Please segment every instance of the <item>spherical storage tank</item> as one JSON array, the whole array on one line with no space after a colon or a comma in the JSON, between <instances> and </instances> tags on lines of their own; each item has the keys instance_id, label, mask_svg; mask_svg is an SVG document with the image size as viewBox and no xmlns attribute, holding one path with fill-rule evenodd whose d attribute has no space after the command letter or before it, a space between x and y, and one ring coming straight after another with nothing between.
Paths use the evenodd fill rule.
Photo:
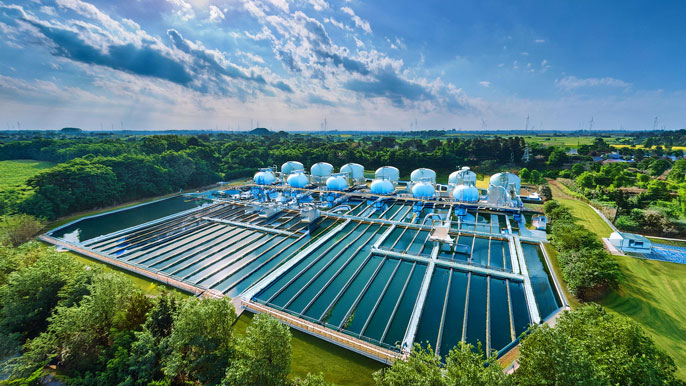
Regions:
<instances>
[{"instance_id":1,"label":"spherical storage tank","mask_svg":"<svg viewBox=\"0 0 686 386\"><path fill-rule=\"evenodd\" d=\"M285 175L289 175L295 172L300 171L304 171L304 167L302 163L297 161L289 161L285 163L284 163L281 168L281 172Z\"/></svg>"},{"instance_id":2,"label":"spherical storage tank","mask_svg":"<svg viewBox=\"0 0 686 386\"><path fill-rule=\"evenodd\" d=\"M394 189L393 184L389 180L385 179L375 179L372 183L370 189L372 194L385 195L391 194Z\"/></svg>"},{"instance_id":3,"label":"spherical storage tank","mask_svg":"<svg viewBox=\"0 0 686 386\"><path fill-rule=\"evenodd\" d=\"M340 169L340 173L344 173L349 175L351 179L355 180L359 180L364 179L364 168L362 165L355 163L350 163L343 165Z\"/></svg>"},{"instance_id":4,"label":"spherical storage tank","mask_svg":"<svg viewBox=\"0 0 686 386\"><path fill-rule=\"evenodd\" d=\"M435 184L436 180L436 172L430 169L424 168L420 168L415 170L411 173L411 181L415 182L425 180L429 180L433 183Z\"/></svg>"},{"instance_id":5,"label":"spherical storage tank","mask_svg":"<svg viewBox=\"0 0 686 386\"><path fill-rule=\"evenodd\" d=\"M346 190L348 187L348 183L346 179L342 176L332 176L327 179L326 184L327 190L338 191Z\"/></svg>"},{"instance_id":6,"label":"spherical storage tank","mask_svg":"<svg viewBox=\"0 0 686 386\"><path fill-rule=\"evenodd\" d=\"M375 173L375 179L384 179L389 180L396 183L399 179L399 171L396 167L390 166L384 166L377 169Z\"/></svg>"},{"instance_id":7,"label":"spherical storage tank","mask_svg":"<svg viewBox=\"0 0 686 386\"><path fill-rule=\"evenodd\" d=\"M272 171L266 170L268 171L261 171L257 172L254 176L254 183L258 184L259 185L269 185L275 182L276 178Z\"/></svg>"},{"instance_id":8,"label":"spherical storage tank","mask_svg":"<svg viewBox=\"0 0 686 386\"><path fill-rule=\"evenodd\" d=\"M433 198L435 194L435 190L433 186L430 182L426 181L422 181L413 185L411 190L413 197L418 198L424 199L428 199Z\"/></svg>"},{"instance_id":9,"label":"spherical storage tank","mask_svg":"<svg viewBox=\"0 0 686 386\"><path fill-rule=\"evenodd\" d=\"M477 177L475 172L471 171L469 167L464 167L460 170L454 172L449 175L449 185L453 185L453 186L465 184L466 185L475 185Z\"/></svg>"},{"instance_id":10,"label":"spherical storage tank","mask_svg":"<svg viewBox=\"0 0 686 386\"><path fill-rule=\"evenodd\" d=\"M307 177L304 173L300 172L297 172L290 174L287 179L287 181L288 185L294 188L304 188L308 183L309 182Z\"/></svg>"},{"instance_id":11,"label":"spherical storage tank","mask_svg":"<svg viewBox=\"0 0 686 386\"><path fill-rule=\"evenodd\" d=\"M478 189L474 186L461 184L456 187L453 191L453 197L456 201L470 203L475 203L479 201L480 195Z\"/></svg>"},{"instance_id":12,"label":"spherical storage tank","mask_svg":"<svg viewBox=\"0 0 686 386\"><path fill-rule=\"evenodd\" d=\"M489 185L492 185L502 187L508 190L511 185L514 185L515 193L519 194L521 188L521 184L520 179L517 175L507 172L502 172L494 174L490 178Z\"/></svg>"},{"instance_id":13,"label":"spherical storage tank","mask_svg":"<svg viewBox=\"0 0 686 386\"><path fill-rule=\"evenodd\" d=\"M319 162L311 166L311 175L317 177L327 177L331 175L333 171L333 167L331 164L324 162Z\"/></svg>"}]
</instances>

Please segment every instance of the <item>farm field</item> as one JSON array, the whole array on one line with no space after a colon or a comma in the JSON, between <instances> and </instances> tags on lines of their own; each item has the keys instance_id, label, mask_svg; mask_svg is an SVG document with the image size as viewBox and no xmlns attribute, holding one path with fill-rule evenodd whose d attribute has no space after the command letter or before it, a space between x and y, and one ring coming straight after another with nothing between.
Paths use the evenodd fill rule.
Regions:
<instances>
[{"instance_id":1,"label":"farm field","mask_svg":"<svg viewBox=\"0 0 686 386\"><path fill-rule=\"evenodd\" d=\"M644 149L646 148L642 145L634 145L616 144L612 144L612 146L619 149L620 148L627 148L627 147ZM674 150L686 150L686 146L672 146L671 149ZM652 146L651 149L654 149L658 146Z\"/></svg>"}]
</instances>

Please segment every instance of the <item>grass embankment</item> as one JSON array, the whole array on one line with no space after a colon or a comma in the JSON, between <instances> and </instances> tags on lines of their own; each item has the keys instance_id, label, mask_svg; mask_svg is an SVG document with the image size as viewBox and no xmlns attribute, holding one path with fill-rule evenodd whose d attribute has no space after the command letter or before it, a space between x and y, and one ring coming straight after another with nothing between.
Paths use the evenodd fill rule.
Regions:
<instances>
[{"instance_id":1,"label":"grass embankment","mask_svg":"<svg viewBox=\"0 0 686 386\"><path fill-rule=\"evenodd\" d=\"M683 303L686 298L686 265L673 263L641 259L628 256L614 256L624 275L624 279L619 289L610 293L599 303L612 311L630 318L639 323L655 341L657 345L674 359L678 368L678 376L682 379L686 379L686 320L686 308ZM585 203L568 196L553 184L550 184L554 198L564 205L569 206L578 223L602 237L608 237L612 230L597 213ZM557 278L562 281L562 276L557 260L557 254L550 244L545 247L550 256ZM563 282L563 289L572 309L582 304L568 292ZM667 241L655 239L655 243Z\"/></svg>"},{"instance_id":2,"label":"grass embankment","mask_svg":"<svg viewBox=\"0 0 686 386\"><path fill-rule=\"evenodd\" d=\"M578 224L582 225L588 230L596 234L600 237L609 237L613 230L609 226L589 205L570 196L565 193L554 183L549 184L554 200L556 200L562 204L569 207Z\"/></svg>"},{"instance_id":3,"label":"grass embankment","mask_svg":"<svg viewBox=\"0 0 686 386\"><path fill-rule=\"evenodd\" d=\"M14 190L22 197L29 195L33 190L26 184L27 180L44 170L53 167L56 163L42 161L30 160L6 160L0 162L0 193Z\"/></svg>"},{"instance_id":4,"label":"grass embankment","mask_svg":"<svg viewBox=\"0 0 686 386\"><path fill-rule=\"evenodd\" d=\"M652 337L658 346L673 358L678 368L678 376L682 379L686 379L686 307L684 307L686 296L686 265L681 264L634 258L629 256L615 256L620 265L625 278L618 290L610 293L600 303L608 309L628 317L639 323Z\"/></svg>"},{"instance_id":5,"label":"grass embankment","mask_svg":"<svg viewBox=\"0 0 686 386\"><path fill-rule=\"evenodd\" d=\"M384 365L378 362L297 330L291 329L293 337L292 342L292 360L290 378L304 378L308 372L313 373L322 372L325 380L341 386L346 385L373 385L372 373L384 367ZM249 312L244 312L234 326L235 333L243 336L254 315Z\"/></svg>"}]
</instances>

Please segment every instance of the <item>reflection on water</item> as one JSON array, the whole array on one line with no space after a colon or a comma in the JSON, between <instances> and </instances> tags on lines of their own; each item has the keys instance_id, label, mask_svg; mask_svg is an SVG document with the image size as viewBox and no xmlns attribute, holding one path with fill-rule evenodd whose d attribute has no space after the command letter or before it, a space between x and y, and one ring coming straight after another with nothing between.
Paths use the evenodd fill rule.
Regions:
<instances>
[{"instance_id":1,"label":"reflection on water","mask_svg":"<svg viewBox=\"0 0 686 386\"><path fill-rule=\"evenodd\" d=\"M84 219L54 232L52 236L64 239L71 242L78 242L86 240L167 216L202 205L208 201L182 196L176 196L170 198L161 200L132 208L91 218Z\"/></svg>"}]
</instances>

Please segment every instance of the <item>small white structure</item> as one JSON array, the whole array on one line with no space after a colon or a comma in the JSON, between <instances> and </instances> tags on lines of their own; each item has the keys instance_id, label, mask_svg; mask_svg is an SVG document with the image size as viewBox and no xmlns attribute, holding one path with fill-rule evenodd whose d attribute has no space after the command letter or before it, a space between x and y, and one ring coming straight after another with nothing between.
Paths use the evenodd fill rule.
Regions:
<instances>
[{"instance_id":1,"label":"small white structure","mask_svg":"<svg viewBox=\"0 0 686 386\"><path fill-rule=\"evenodd\" d=\"M253 180L255 184L262 185L271 185L276 181L276 177L273 172L271 168L264 168L257 172L254 176Z\"/></svg>"},{"instance_id":2,"label":"small white structure","mask_svg":"<svg viewBox=\"0 0 686 386\"><path fill-rule=\"evenodd\" d=\"M428 180L415 183L412 187L411 191L414 198L427 199L434 198L435 194L435 189L432 183Z\"/></svg>"},{"instance_id":3,"label":"small white structure","mask_svg":"<svg viewBox=\"0 0 686 386\"><path fill-rule=\"evenodd\" d=\"M461 184L456 186L452 193L454 199L459 202L472 203L476 203L479 201L480 197L479 191L476 187L472 185Z\"/></svg>"},{"instance_id":4,"label":"small white structure","mask_svg":"<svg viewBox=\"0 0 686 386\"><path fill-rule=\"evenodd\" d=\"M537 230L541 230L545 231L547 226L548 220L546 216L542 215L536 215L532 216L532 224Z\"/></svg>"},{"instance_id":5,"label":"small white structure","mask_svg":"<svg viewBox=\"0 0 686 386\"><path fill-rule=\"evenodd\" d=\"M371 193L377 195L389 195L394 191L394 187L390 180L384 179L375 179L371 184L370 189Z\"/></svg>"},{"instance_id":6,"label":"small white structure","mask_svg":"<svg viewBox=\"0 0 686 386\"><path fill-rule=\"evenodd\" d=\"M613 232L609 238L610 243L616 248L623 252L650 253L652 250L652 246L650 240L641 235L623 232Z\"/></svg>"}]
</instances>

